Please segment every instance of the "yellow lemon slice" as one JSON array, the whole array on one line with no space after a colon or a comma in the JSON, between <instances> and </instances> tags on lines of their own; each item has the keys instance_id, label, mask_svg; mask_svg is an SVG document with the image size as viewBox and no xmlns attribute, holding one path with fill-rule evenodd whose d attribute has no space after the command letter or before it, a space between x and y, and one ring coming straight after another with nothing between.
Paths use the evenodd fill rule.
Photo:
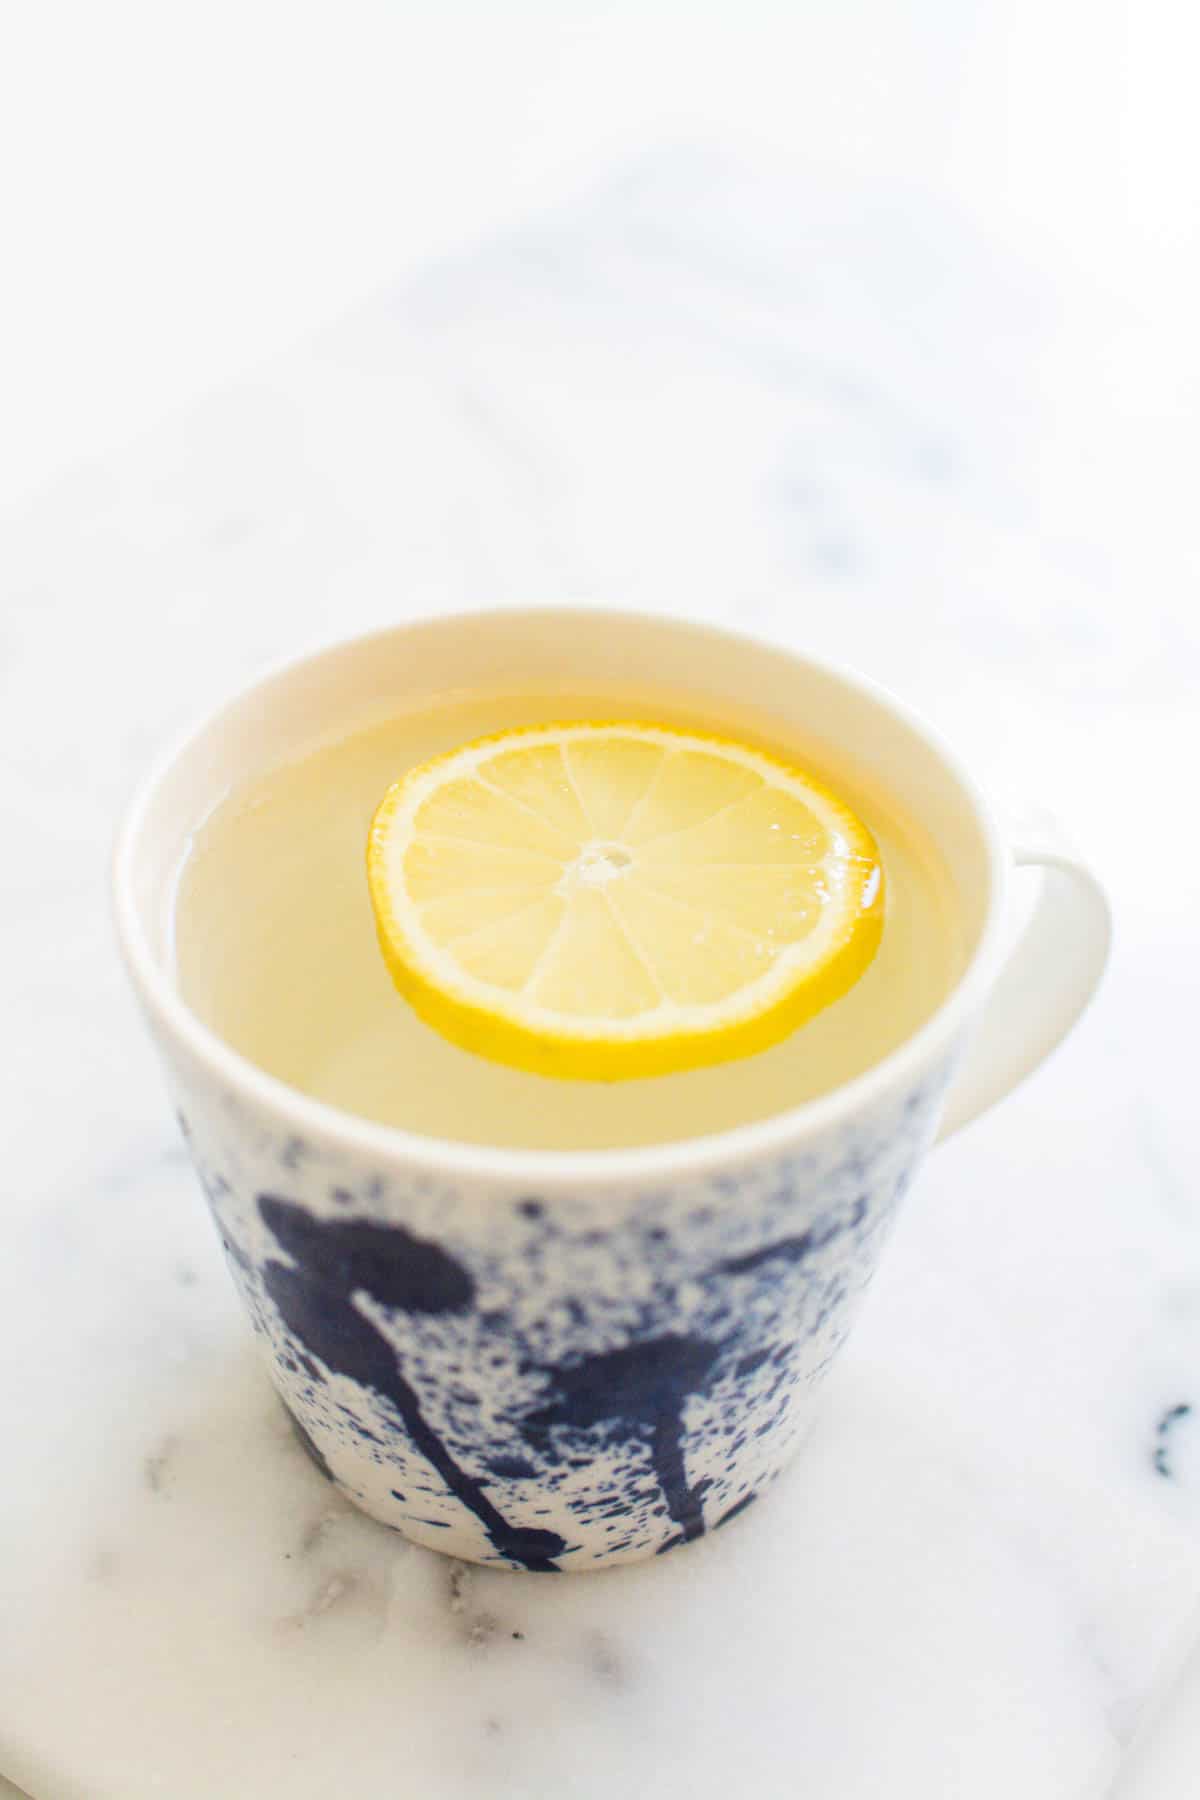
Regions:
<instances>
[{"instance_id":1,"label":"yellow lemon slice","mask_svg":"<svg viewBox=\"0 0 1200 1800\"><path fill-rule=\"evenodd\" d=\"M778 1040L845 992L873 959L883 926L883 878L878 850L865 826L814 777L752 747L650 723L561 724L517 730L480 740L413 769L388 791L372 821L367 850L368 881L383 953L397 986L423 1018L455 1044L489 1058L552 1076L609 1079L655 1075L750 1054Z\"/></svg>"}]
</instances>

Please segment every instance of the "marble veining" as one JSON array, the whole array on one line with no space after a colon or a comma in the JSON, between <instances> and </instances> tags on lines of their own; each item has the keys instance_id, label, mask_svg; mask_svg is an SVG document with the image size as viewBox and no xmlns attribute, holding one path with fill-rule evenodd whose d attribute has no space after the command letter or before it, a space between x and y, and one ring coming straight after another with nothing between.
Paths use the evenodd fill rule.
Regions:
<instances>
[{"instance_id":1,"label":"marble veining","mask_svg":"<svg viewBox=\"0 0 1200 1800\"><path fill-rule=\"evenodd\" d=\"M0 537L6 750L0 780L14 857L0 895L9 1067L0 1382L0 1769L52 1800L427 1794L434 1800L710 1796L914 1792L1044 1800L1095 1796L1200 1600L1200 1248L1193 1090L1195 858L1173 776L1195 760L1196 615L1177 599L1194 546L1168 506L1181 438L1150 420L1142 396L1187 385L1147 320L1113 321L1105 301L976 239L922 196L840 185L705 146L643 157L565 209L447 262L109 462L81 470ZM589 596L752 625L858 665L922 705L1004 800L1066 819L1114 892L1119 948L1101 1003L1029 1087L932 1157L902 1208L885 1262L797 1463L725 1529L651 1563L571 1583L454 1564L362 1518L315 1469L262 1374L110 944L104 870L112 819L150 753L195 710L297 644L447 605ZM1172 846L1171 879L1152 881L1112 821L1137 817L1139 842ZM560 1431L567 1381L542 1375L531 1438ZM267 1193L284 1203L314 1172L285 1144ZM729 1250L727 1279L752 1287L759 1243ZM254 1266L293 1262L260 1214ZM533 1441L505 1445L497 1479L517 1486ZM1097 380L1117 342L1138 379Z\"/></svg>"}]
</instances>

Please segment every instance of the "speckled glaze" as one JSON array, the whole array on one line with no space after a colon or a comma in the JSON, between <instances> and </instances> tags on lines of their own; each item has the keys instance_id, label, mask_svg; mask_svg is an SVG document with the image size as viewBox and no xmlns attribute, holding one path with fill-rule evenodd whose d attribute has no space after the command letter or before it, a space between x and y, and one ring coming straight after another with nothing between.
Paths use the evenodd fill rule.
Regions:
<instances>
[{"instance_id":1,"label":"speckled glaze","mask_svg":"<svg viewBox=\"0 0 1200 1800\"><path fill-rule=\"evenodd\" d=\"M954 760L900 704L854 677L746 638L652 617L569 610L495 613L412 623L286 667L232 703L169 758L131 810L117 864L118 918L132 973L171 1074L178 1110L230 1261L286 1408L317 1465L363 1510L421 1543L472 1561L542 1571L589 1568L652 1557L712 1530L745 1509L775 1478L806 1433L820 1381L848 1333L900 1198L937 1130L945 1086L994 974L1008 859L982 802ZM736 727L744 722L779 742L801 728L891 786L937 838L957 888L974 956L956 990L918 1033L858 1079L796 1109L710 1137L625 1150L521 1151L439 1142L352 1118L287 1088L230 1051L185 1007L173 985L168 927L171 886L192 823L246 770L409 697L490 680L507 667L566 685L585 668L594 681L628 684L628 669Z\"/></svg>"},{"instance_id":2,"label":"speckled glaze","mask_svg":"<svg viewBox=\"0 0 1200 1800\"><path fill-rule=\"evenodd\" d=\"M238 1286L266 1350L273 1379L313 1459L362 1509L420 1543L473 1561L554 1572L656 1556L727 1522L764 1492L803 1439L819 1385L849 1330L903 1192L936 1127L945 1067L786 1154L759 1161L729 1160L692 1179L626 1186L604 1194L437 1177L387 1165L273 1129L269 1119L175 1064L180 1115Z\"/></svg>"}]
</instances>

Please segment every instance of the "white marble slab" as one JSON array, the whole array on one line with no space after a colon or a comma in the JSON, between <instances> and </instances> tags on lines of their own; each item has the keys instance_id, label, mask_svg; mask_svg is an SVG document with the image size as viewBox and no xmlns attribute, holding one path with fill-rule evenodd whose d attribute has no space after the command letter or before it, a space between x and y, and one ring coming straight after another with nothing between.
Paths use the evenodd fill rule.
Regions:
<instances>
[{"instance_id":1,"label":"white marble slab","mask_svg":"<svg viewBox=\"0 0 1200 1800\"><path fill-rule=\"evenodd\" d=\"M1197 554L1180 508L1193 425L1178 392L1196 376L1152 327L1001 257L913 195L841 191L696 149L646 158L564 212L434 270L117 461L78 471L0 543L4 810L13 856L0 895L7 1188L0 1372L0 1768L47 1800L461 1796L874 1796L882 1792L1057 1800L1098 1791L1200 1597L1200 1411L1200 1289L1191 1042L1198 987L1192 916L1199 859L1181 813L1200 654L1185 595ZM528 598L596 598L745 623L854 662L924 707L1011 805L1064 819L1113 887L1119 946L1104 996L1078 1035L1024 1091L934 1157L913 1195L810 1450L769 1502L715 1540L646 1569L560 1582L466 1571L407 1546L341 1506L296 1449L254 1358L109 939L104 855L118 804L157 743L223 689L303 642L431 608Z\"/></svg>"}]
</instances>

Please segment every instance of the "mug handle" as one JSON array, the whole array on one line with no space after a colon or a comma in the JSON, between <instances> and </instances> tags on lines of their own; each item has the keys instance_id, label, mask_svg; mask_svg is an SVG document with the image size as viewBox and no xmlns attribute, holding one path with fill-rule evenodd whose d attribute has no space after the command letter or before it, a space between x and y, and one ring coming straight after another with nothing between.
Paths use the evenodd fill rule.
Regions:
<instances>
[{"instance_id":1,"label":"mug handle","mask_svg":"<svg viewBox=\"0 0 1200 1800\"><path fill-rule=\"evenodd\" d=\"M1012 848L1015 868L1035 867L1044 870L1043 883L1032 916L997 979L963 1063L951 1087L938 1138L939 1143L996 1103L1047 1057L1075 1024L1098 986L1108 958L1111 939L1111 916L1108 900L1098 879L1079 859L1059 848L1031 844Z\"/></svg>"}]
</instances>

